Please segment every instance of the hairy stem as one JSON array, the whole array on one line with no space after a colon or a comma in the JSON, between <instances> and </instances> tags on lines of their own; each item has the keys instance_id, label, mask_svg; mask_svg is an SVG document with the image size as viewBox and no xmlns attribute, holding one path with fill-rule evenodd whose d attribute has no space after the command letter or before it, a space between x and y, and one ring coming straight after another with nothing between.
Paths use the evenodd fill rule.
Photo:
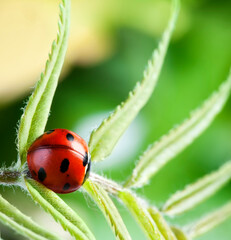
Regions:
<instances>
[{"instance_id":1,"label":"hairy stem","mask_svg":"<svg viewBox=\"0 0 231 240\"><path fill-rule=\"evenodd\" d=\"M6 169L4 170L0 170L0 184L8 184L13 185L18 183L19 182L22 175L23 174L19 171L13 171Z\"/></svg>"},{"instance_id":2,"label":"hairy stem","mask_svg":"<svg viewBox=\"0 0 231 240\"><path fill-rule=\"evenodd\" d=\"M118 184L115 182L111 180L105 178L99 175L92 172L91 172L89 177L91 181L92 180L95 183L97 183L101 185L106 191L114 195L115 195L119 194L117 193L123 190L123 187Z\"/></svg>"}]
</instances>

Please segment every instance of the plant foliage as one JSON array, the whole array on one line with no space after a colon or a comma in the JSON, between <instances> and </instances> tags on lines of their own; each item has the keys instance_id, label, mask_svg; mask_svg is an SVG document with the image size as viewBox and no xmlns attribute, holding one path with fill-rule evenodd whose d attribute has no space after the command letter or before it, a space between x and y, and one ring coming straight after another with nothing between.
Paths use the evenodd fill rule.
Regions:
<instances>
[{"instance_id":1,"label":"plant foliage","mask_svg":"<svg viewBox=\"0 0 231 240\"><path fill-rule=\"evenodd\" d=\"M229 95L231 86L231 74L229 74L228 80L221 85L218 91L211 96L201 107L192 113L190 118L150 147L141 157L131 176L123 186L96 174L92 173L83 186L85 190L101 210L113 232L116 239L125 240L132 239L117 208L111 198L111 194L123 203L134 217L148 239L157 240L183 240L193 238L205 233L231 216L230 203L189 226L178 228L169 224L165 219L163 213L173 216L189 210L212 195L230 180L231 172L230 161L217 171L204 177L173 195L162 208L162 212L152 205L148 201L131 190L130 187L140 187L147 183L154 174L170 160L194 141L211 123L214 118L222 109ZM74 211L55 193L26 175L26 157L28 148L34 140L44 132L50 109L65 56L69 32L70 12L70 0L63 0L60 9L59 28L57 39L53 44L45 69L28 101L21 119L18 131L18 145L19 159L17 164L10 169L0 169L0 184L5 185L17 185L26 189L27 193L66 230L76 239L87 240L95 240L94 235L78 214ZM110 154L121 136L149 99L156 85L176 22L179 10L179 1L174 0L172 14L168 25L158 46L149 62L142 81L138 83L125 102L121 103L109 117L103 121L99 128L92 132L89 144L93 162L102 160ZM38 240L49 239L53 240L60 239L56 235L41 227L0 196L0 221L25 237Z\"/></svg>"},{"instance_id":2,"label":"plant foliage","mask_svg":"<svg viewBox=\"0 0 231 240\"><path fill-rule=\"evenodd\" d=\"M110 154L121 136L142 108L146 103L150 97L155 87L162 67L169 43L175 25L179 10L179 2L174 0L174 5L171 18L157 49L153 53L152 57L149 61L146 69L144 72L144 76L142 81L137 83L133 91L130 92L128 97L126 101L121 103L109 117L104 120L98 128L91 133L89 145L90 150L93 161L98 161L102 160Z\"/></svg>"},{"instance_id":3,"label":"plant foliage","mask_svg":"<svg viewBox=\"0 0 231 240\"><path fill-rule=\"evenodd\" d=\"M214 93L203 103L201 107L192 112L190 117L177 127L171 130L168 134L163 136L160 140L156 142L147 149L140 158L138 163L133 171L132 175L126 182L125 186L130 187L141 187L148 183L149 179L165 165L168 161L172 159L194 141L211 123L217 114L221 111L229 96L230 91L231 87L231 76L229 75L228 79L223 83L222 83L217 92Z\"/></svg>"},{"instance_id":4,"label":"plant foliage","mask_svg":"<svg viewBox=\"0 0 231 240\"><path fill-rule=\"evenodd\" d=\"M48 61L47 61L44 73L42 73L40 78L32 94L29 99L21 119L18 131L18 147L21 164L22 166L26 161L26 153L28 148L37 137L41 135L44 131L46 125L50 110L51 105L55 91L57 86L58 80L63 64L67 47L69 33L70 17L70 0L64 0L60 7L60 16L58 24L59 29L56 41L53 42L51 50Z\"/></svg>"}]
</instances>

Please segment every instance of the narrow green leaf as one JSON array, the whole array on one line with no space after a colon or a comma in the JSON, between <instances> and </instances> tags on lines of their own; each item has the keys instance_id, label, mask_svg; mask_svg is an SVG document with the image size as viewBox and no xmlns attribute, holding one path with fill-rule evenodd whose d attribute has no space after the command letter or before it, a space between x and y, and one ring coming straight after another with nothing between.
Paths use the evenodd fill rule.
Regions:
<instances>
[{"instance_id":1,"label":"narrow green leaf","mask_svg":"<svg viewBox=\"0 0 231 240\"><path fill-rule=\"evenodd\" d=\"M122 199L124 203L129 209L136 218L141 227L146 229L144 232L148 234L149 230L154 228L154 230L157 229L157 234L162 235L165 240L182 240L188 238L183 238L185 235L179 228L178 231L173 227L170 228L168 224L165 220L161 213L154 207L149 205L142 199L139 197L138 199L132 191L124 189L117 183L112 180L103 177L95 173L91 173L90 180L100 185L104 189L108 192ZM131 206L134 201L135 208L131 210L132 206ZM152 220L149 224L149 217ZM151 231L150 235L153 233ZM174 236L177 235L177 237Z\"/></svg>"},{"instance_id":2,"label":"narrow green leaf","mask_svg":"<svg viewBox=\"0 0 231 240\"><path fill-rule=\"evenodd\" d=\"M154 207L148 207L148 209L147 209L154 222L156 223L157 227L158 228L160 232L163 236L165 240L177 240L177 239L174 234L168 223L167 223L162 215L159 211L159 210Z\"/></svg>"},{"instance_id":3,"label":"narrow green leaf","mask_svg":"<svg viewBox=\"0 0 231 240\"><path fill-rule=\"evenodd\" d=\"M174 226L171 227L171 228L175 235L177 240L187 240L192 239L190 237L185 234L182 230Z\"/></svg>"},{"instance_id":4,"label":"narrow green leaf","mask_svg":"<svg viewBox=\"0 0 231 240\"><path fill-rule=\"evenodd\" d=\"M7 225L12 228L19 233L31 239L46 240L44 239L55 240L61 239L59 237L51 233L37 224L32 219L25 215L21 212L15 207L8 202L0 195L0 221L2 221L2 223Z\"/></svg>"},{"instance_id":5,"label":"narrow green leaf","mask_svg":"<svg viewBox=\"0 0 231 240\"><path fill-rule=\"evenodd\" d=\"M83 186L86 190L88 193L97 204L103 213L112 229L117 239L122 240L130 240L131 238L123 221L118 211L113 202L105 190L98 184L97 183L93 183L90 179L88 179Z\"/></svg>"},{"instance_id":6,"label":"narrow green leaf","mask_svg":"<svg viewBox=\"0 0 231 240\"><path fill-rule=\"evenodd\" d=\"M18 131L18 146L21 163L22 166L26 161L26 153L28 148L35 139L43 133L45 128L48 117L53 97L57 86L58 80L64 60L67 47L68 37L69 33L70 11L70 0L64 0L60 8L59 31L58 33L57 40L53 43L49 59L46 64L45 70L43 74L42 73L39 81L38 81L34 91L30 97L24 112L21 119Z\"/></svg>"},{"instance_id":7,"label":"narrow green leaf","mask_svg":"<svg viewBox=\"0 0 231 240\"><path fill-rule=\"evenodd\" d=\"M158 227L151 216L147 210L148 206L147 205L142 199L139 199L132 194L128 191L125 190L118 193L118 197L120 198L136 219L136 220L139 224L149 239L154 240L165 240L164 236L159 231Z\"/></svg>"},{"instance_id":8,"label":"narrow green leaf","mask_svg":"<svg viewBox=\"0 0 231 240\"><path fill-rule=\"evenodd\" d=\"M231 202L229 202L223 206L219 209L209 214L201 219L197 222L187 227L186 227L188 234L191 238L195 238L201 235L206 233L220 224L226 220L231 217Z\"/></svg>"},{"instance_id":9,"label":"narrow green leaf","mask_svg":"<svg viewBox=\"0 0 231 240\"><path fill-rule=\"evenodd\" d=\"M47 239L43 237L38 235L35 233L20 225L9 217L4 214L0 212L0 221L4 224L8 226L16 231L23 236L24 236L29 239L38 240L45 240Z\"/></svg>"},{"instance_id":10,"label":"narrow green leaf","mask_svg":"<svg viewBox=\"0 0 231 240\"><path fill-rule=\"evenodd\" d=\"M82 219L56 194L52 191L43 186L43 185L32 179L25 179L26 184L27 188L31 195L34 200L39 203L42 208L46 211L51 214L54 219L61 224L64 230L68 230L70 234L74 236L76 239L83 240L91 240L95 239L95 238Z\"/></svg>"},{"instance_id":11,"label":"narrow green leaf","mask_svg":"<svg viewBox=\"0 0 231 240\"><path fill-rule=\"evenodd\" d=\"M183 213L194 207L200 203L204 201L212 195L214 194L227 183L231 180L231 160L225 164L218 170L212 173L207 175L200 179L196 182L192 184L187 186L184 190L176 192L173 196L172 195L163 208L163 211L167 214L173 216Z\"/></svg>"},{"instance_id":12,"label":"narrow green leaf","mask_svg":"<svg viewBox=\"0 0 231 240\"><path fill-rule=\"evenodd\" d=\"M102 160L109 155L112 151L117 142L121 136L139 112L140 110L146 103L150 97L154 89L160 73L164 60L171 36L174 28L178 13L179 9L179 4L177 0L175 0L174 8L172 16L167 28L163 35L161 42L159 44L158 49L154 51L152 58L148 63L148 67L144 73L144 77L142 81L137 83L133 91L129 93L129 95L126 101L121 103L109 117L102 122L98 129L94 130L91 135L89 145L90 150L93 161L98 161Z\"/></svg>"},{"instance_id":13,"label":"narrow green leaf","mask_svg":"<svg viewBox=\"0 0 231 240\"><path fill-rule=\"evenodd\" d=\"M182 151L196 139L211 123L215 117L222 109L228 98L230 92L231 84L231 72L227 80L219 88L218 92L214 93L202 106L191 114L190 118L185 121L181 125L170 131L168 135L163 136L160 140L148 148L140 158L137 165L133 171L132 175L125 184L126 187L140 187L148 183L149 179L169 161Z\"/></svg>"}]
</instances>

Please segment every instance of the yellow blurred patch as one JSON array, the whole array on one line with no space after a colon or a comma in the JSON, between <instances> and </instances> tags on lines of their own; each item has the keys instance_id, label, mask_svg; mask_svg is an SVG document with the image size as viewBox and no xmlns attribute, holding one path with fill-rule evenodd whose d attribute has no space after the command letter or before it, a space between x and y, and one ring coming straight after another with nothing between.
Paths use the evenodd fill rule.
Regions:
<instances>
[{"instance_id":1,"label":"yellow blurred patch","mask_svg":"<svg viewBox=\"0 0 231 240\"><path fill-rule=\"evenodd\" d=\"M56 38L59 0L0 0L0 104L3 104L28 92L38 79L40 74L43 70L50 48L52 41ZM112 31L119 27L124 26L137 29L151 35L159 35L162 31L169 17L170 1L156 1L150 0L146 1L98 0L72 0L71 30L68 50L64 68L64 73L72 64L85 65L94 64L110 56L113 50ZM181 26L181 32L185 31L187 24ZM187 22L184 15L184 23Z\"/></svg>"}]
</instances>

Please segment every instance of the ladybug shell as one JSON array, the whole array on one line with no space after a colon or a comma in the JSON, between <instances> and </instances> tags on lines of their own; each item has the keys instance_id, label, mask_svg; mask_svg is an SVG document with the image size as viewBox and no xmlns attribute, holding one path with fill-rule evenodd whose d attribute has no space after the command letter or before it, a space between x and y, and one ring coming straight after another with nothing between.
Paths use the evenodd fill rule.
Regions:
<instances>
[{"instance_id":1,"label":"ladybug shell","mask_svg":"<svg viewBox=\"0 0 231 240\"><path fill-rule=\"evenodd\" d=\"M27 154L27 159L28 167L32 177L36 180L40 182L48 188L52 190L57 193L68 193L78 190L84 182L89 175L90 165L91 164L89 155L88 151L88 147L85 141L79 136L73 132L65 129L54 129L46 132L37 139L30 147Z\"/></svg>"}]
</instances>

